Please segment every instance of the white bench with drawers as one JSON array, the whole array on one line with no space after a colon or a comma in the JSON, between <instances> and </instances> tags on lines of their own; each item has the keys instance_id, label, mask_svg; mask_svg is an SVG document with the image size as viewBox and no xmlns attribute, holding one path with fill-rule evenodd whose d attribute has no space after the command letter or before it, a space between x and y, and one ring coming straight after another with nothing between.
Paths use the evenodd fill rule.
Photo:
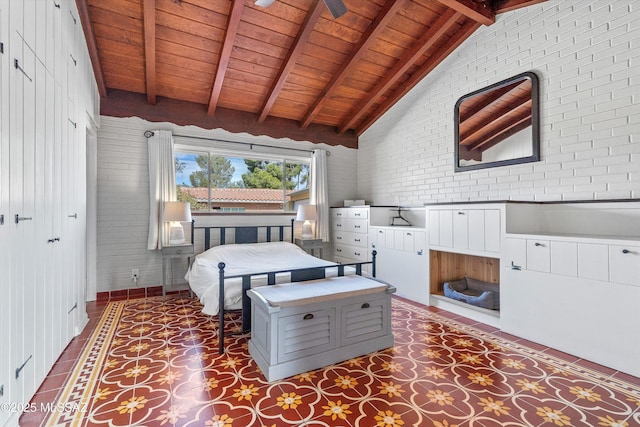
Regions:
<instances>
[{"instance_id":1,"label":"white bench with drawers","mask_svg":"<svg viewBox=\"0 0 640 427\"><path fill-rule=\"evenodd\" d=\"M395 287L371 278L354 275L253 288L247 292L251 300L251 312L252 336L249 342L249 352L269 382L336 363L393 346L393 336L391 328L391 294L395 292Z\"/></svg>"}]
</instances>

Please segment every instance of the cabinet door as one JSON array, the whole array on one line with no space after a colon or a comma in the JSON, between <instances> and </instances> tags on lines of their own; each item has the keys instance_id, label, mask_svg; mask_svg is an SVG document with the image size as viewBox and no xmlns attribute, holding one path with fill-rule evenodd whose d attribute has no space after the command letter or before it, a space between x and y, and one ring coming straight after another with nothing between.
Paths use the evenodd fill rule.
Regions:
<instances>
[{"instance_id":1,"label":"cabinet door","mask_svg":"<svg viewBox=\"0 0 640 427\"><path fill-rule=\"evenodd\" d=\"M434 246L440 245L439 231L440 227L439 218L439 211L430 210L428 214L428 220L427 225L429 233L429 241L430 245L436 245Z\"/></svg>"},{"instance_id":2,"label":"cabinet door","mask_svg":"<svg viewBox=\"0 0 640 427\"><path fill-rule=\"evenodd\" d=\"M397 230L393 230L394 234L394 244L393 249L398 250L403 250L403 238L404 232L405 231L396 229Z\"/></svg>"},{"instance_id":3,"label":"cabinet door","mask_svg":"<svg viewBox=\"0 0 640 427\"><path fill-rule=\"evenodd\" d=\"M456 210L452 212L453 230L453 247L457 249L467 249L469 246L469 226L468 217L469 211L465 210Z\"/></svg>"},{"instance_id":4,"label":"cabinet door","mask_svg":"<svg viewBox=\"0 0 640 427\"><path fill-rule=\"evenodd\" d=\"M403 234L403 245L402 249L406 252L414 252L415 245L415 241L414 232L412 231L404 231Z\"/></svg>"},{"instance_id":5,"label":"cabinet door","mask_svg":"<svg viewBox=\"0 0 640 427\"><path fill-rule=\"evenodd\" d=\"M577 277L578 264L577 243L572 242L551 241L550 254L551 255L550 262L550 272L553 274L557 274L574 277Z\"/></svg>"},{"instance_id":6,"label":"cabinet door","mask_svg":"<svg viewBox=\"0 0 640 427\"><path fill-rule=\"evenodd\" d=\"M609 281L609 263L608 246L603 244L596 244L578 243L578 277L588 279L603 281Z\"/></svg>"},{"instance_id":7,"label":"cabinet door","mask_svg":"<svg viewBox=\"0 0 640 427\"><path fill-rule=\"evenodd\" d=\"M370 228L370 234L369 232L371 247L380 249L386 247L386 238L385 236L386 230L381 228Z\"/></svg>"},{"instance_id":8,"label":"cabinet door","mask_svg":"<svg viewBox=\"0 0 640 427\"><path fill-rule=\"evenodd\" d=\"M472 250L481 251L485 251L485 223L484 210L468 210L468 248Z\"/></svg>"},{"instance_id":9,"label":"cabinet door","mask_svg":"<svg viewBox=\"0 0 640 427\"><path fill-rule=\"evenodd\" d=\"M418 232L414 232L414 251L415 249L417 255L422 255L426 253L426 232L422 231L416 231Z\"/></svg>"},{"instance_id":10,"label":"cabinet door","mask_svg":"<svg viewBox=\"0 0 640 427\"><path fill-rule=\"evenodd\" d=\"M610 245L609 250L611 281L617 283L640 286L640 247L615 245Z\"/></svg>"},{"instance_id":11,"label":"cabinet door","mask_svg":"<svg viewBox=\"0 0 640 427\"><path fill-rule=\"evenodd\" d=\"M550 245L549 241L543 240L531 240L527 239L527 269L530 270L550 273Z\"/></svg>"},{"instance_id":12,"label":"cabinet door","mask_svg":"<svg viewBox=\"0 0 640 427\"><path fill-rule=\"evenodd\" d=\"M439 213L439 245L446 247L453 247L453 215L451 210L440 210Z\"/></svg>"},{"instance_id":13,"label":"cabinet door","mask_svg":"<svg viewBox=\"0 0 640 427\"><path fill-rule=\"evenodd\" d=\"M527 243L526 239L520 238L512 238L510 237L505 239L504 262L504 268L518 270L527 270Z\"/></svg>"},{"instance_id":14,"label":"cabinet door","mask_svg":"<svg viewBox=\"0 0 640 427\"><path fill-rule=\"evenodd\" d=\"M336 318L335 309L332 308L322 309L317 308L307 312L303 312L281 317L278 322L278 361L281 362L299 358L329 350L335 347L336 341Z\"/></svg>"},{"instance_id":15,"label":"cabinet door","mask_svg":"<svg viewBox=\"0 0 640 427\"><path fill-rule=\"evenodd\" d=\"M501 231L500 210L496 209L485 210L484 218L485 226L485 238L484 247L485 251L499 253L501 249Z\"/></svg>"},{"instance_id":16,"label":"cabinet door","mask_svg":"<svg viewBox=\"0 0 640 427\"><path fill-rule=\"evenodd\" d=\"M390 305L386 298L378 298L364 299L358 303L346 305L341 308L341 339L340 346L345 346L371 339L388 334L388 330L390 311Z\"/></svg>"}]
</instances>

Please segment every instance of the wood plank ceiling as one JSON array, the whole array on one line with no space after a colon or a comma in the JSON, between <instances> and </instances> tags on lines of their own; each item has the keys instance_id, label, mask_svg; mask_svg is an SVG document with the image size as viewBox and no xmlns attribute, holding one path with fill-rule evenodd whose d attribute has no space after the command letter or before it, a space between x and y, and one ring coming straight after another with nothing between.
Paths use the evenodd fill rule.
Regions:
<instances>
[{"instance_id":1,"label":"wood plank ceiling","mask_svg":"<svg viewBox=\"0 0 640 427\"><path fill-rule=\"evenodd\" d=\"M491 25L498 13L538 3L544 0L517 0L494 2L487 0L344 0L348 12L335 20L321 0L277 0L267 8L259 7L251 0L76 0L101 96L101 114L119 117L138 116L154 122L167 121L182 125L191 124L209 129L222 128L230 131L357 147L357 138L481 25Z\"/></svg>"}]
</instances>

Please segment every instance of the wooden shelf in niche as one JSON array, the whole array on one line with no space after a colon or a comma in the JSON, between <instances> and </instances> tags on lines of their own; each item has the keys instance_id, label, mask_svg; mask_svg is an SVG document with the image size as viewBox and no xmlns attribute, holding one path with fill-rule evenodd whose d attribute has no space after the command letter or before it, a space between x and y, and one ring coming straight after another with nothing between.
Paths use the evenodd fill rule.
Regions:
<instances>
[{"instance_id":1,"label":"wooden shelf in niche","mask_svg":"<svg viewBox=\"0 0 640 427\"><path fill-rule=\"evenodd\" d=\"M444 283L449 281L458 280L464 277L467 277L499 285L500 279L500 260L497 258L485 257L431 250L430 253L430 293L433 295L444 295Z\"/></svg>"}]
</instances>

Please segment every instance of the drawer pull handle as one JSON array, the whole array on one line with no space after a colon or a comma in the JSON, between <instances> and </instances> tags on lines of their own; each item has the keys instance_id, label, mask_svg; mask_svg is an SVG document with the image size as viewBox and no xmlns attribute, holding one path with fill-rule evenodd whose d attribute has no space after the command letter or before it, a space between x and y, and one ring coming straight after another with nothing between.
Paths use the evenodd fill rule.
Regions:
<instances>
[{"instance_id":1,"label":"drawer pull handle","mask_svg":"<svg viewBox=\"0 0 640 427\"><path fill-rule=\"evenodd\" d=\"M337 236L336 239L338 240L342 240L342 237L341 236Z\"/></svg>"},{"instance_id":2,"label":"drawer pull handle","mask_svg":"<svg viewBox=\"0 0 640 427\"><path fill-rule=\"evenodd\" d=\"M342 250L338 248L337 247L336 252L342 252Z\"/></svg>"},{"instance_id":3,"label":"drawer pull handle","mask_svg":"<svg viewBox=\"0 0 640 427\"><path fill-rule=\"evenodd\" d=\"M362 228L358 225L355 225L354 227L360 229L358 228Z\"/></svg>"},{"instance_id":4,"label":"drawer pull handle","mask_svg":"<svg viewBox=\"0 0 640 427\"><path fill-rule=\"evenodd\" d=\"M340 227L342 226L342 224L338 224L335 226Z\"/></svg>"},{"instance_id":5,"label":"drawer pull handle","mask_svg":"<svg viewBox=\"0 0 640 427\"><path fill-rule=\"evenodd\" d=\"M361 254L358 252L354 252L355 257L356 256L360 256Z\"/></svg>"},{"instance_id":6,"label":"drawer pull handle","mask_svg":"<svg viewBox=\"0 0 640 427\"><path fill-rule=\"evenodd\" d=\"M361 214L359 213L354 213L354 216L361 216Z\"/></svg>"},{"instance_id":7,"label":"drawer pull handle","mask_svg":"<svg viewBox=\"0 0 640 427\"><path fill-rule=\"evenodd\" d=\"M411 236L412 234L408 232L406 234L407 236Z\"/></svg>"},{"instance_id":8,"label":"drawer pull handle","mask_svg":"<svg viewBox=\"0 0 640 427\"><path fill-rule=\"evenodd\" d=\"M362 240L358 239L354 239L355 242L359 242Z\"/></svg>"},{"instance_id":9,"label":"drawer pull handle","mask_svg":"<svg viewBox=\"0 0 640 427\"><path fill-rule=\"evenodd\" d=\"M380 230L377 232L382 234L383 232L384 231Z\"/></svg>"},{"instance_id":10,"label":"drawer pull handle","mask_svg":"<svg viewBox=\"0 0 640 427\"><path fill-rule=\"evenodd\" d=\"M460 211L459 210L458 215L464 215L465 213Z\"/></svg>"},{"instance_id":11,"label":"drawer pull handle","mask_svg":"<svg viewBox=\"0 0 640 427\"><path fill-rule=\"evenodd\" d=\"M624 249L623 248L622 253L627 254L631 252L632 251L627 250L629 249Z\"/></svg>"},{"instance_id":12,"label":"drawer pull handle","mask_svg":"<svg viewBox=\"0 0 640 427\"><path fill-rule=\"evenodd\" d=\"M537 247L544 247L544 245L538 242L536 242L535 245Z\"/></svg>"},{"instance_id":13,"label":"drawer pull handle","mask_svg":"<svg viewBox=\"0 0 640 427\"><path fill-rule=\"evenodd\" d=\"M361 306L362 309L365 309L370 308L370 304L368 303L363 303Z\"/></svg>"},{"instance_id":14,"label":"drawer pull handle","mask_svg":"<svg viewBox=\"0 0 640 427\"><path fill-rule=\"evenodd\" d=\"M309 313L305 315L304 315L303 319L305 320L309 320L314 318L314 315L310 313Z\"/></svg>"}]
</instances>

